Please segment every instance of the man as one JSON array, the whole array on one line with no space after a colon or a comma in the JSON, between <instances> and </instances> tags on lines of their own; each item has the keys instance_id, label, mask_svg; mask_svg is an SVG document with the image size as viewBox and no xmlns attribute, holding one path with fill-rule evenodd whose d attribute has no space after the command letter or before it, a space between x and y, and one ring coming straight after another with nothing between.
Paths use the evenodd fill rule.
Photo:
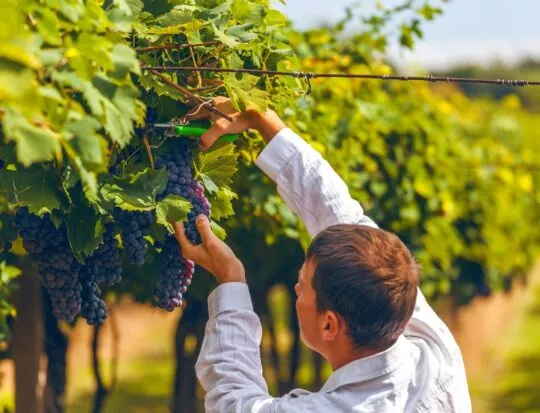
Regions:
<instances>
[{"instance_id":1,"label":"man","mask_svg":"<svg viewBox=\"0 0 540 413\"><path fill-rule=\"evenodd\" d=\"M313 239L295 287L297 296L296 305L302 340L307 346L321 354L335 370L318 393L297 389L279 398L270 397L263 377L259 347L262 334L260 321L253 311L243 266L229 247L213 234L206 216L198 216L197 225L203 244L195 247L187 240L181 222L175 225L176 235L185 256L213 273L220 284L208 298L209 319L196 370L202 386L206 392L205 407L207 412L270 413L310 412L471 412L471 406L465 371L460 351L449 330L429 306L418 288L419 279L418 268L410 252L396 236L380 229L365 215L359 203L351 199L346 185L316 151L291 130L271 111L263 114L250 110L236 114L227 100L217 99L216 106L232 116L233 122L217 118L214 125L201 139L202 150L210 147L220 135L254 129L260 132L267 144L255 163L277 183L278 191L290 208L302 218Z\"/></svg>"}]
</instances>

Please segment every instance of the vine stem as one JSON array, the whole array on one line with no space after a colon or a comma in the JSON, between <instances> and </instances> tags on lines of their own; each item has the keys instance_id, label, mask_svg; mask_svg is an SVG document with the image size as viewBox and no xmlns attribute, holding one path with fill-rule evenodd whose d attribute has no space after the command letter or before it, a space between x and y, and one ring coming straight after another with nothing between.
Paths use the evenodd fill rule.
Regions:
<instances>
[{"instance_id":1,"label":"vine stem","mask_svg":"<svg viewBox=\"0 0 540 413\"><path fill-rule=\"evenodd\" d=\"M143 139L143 143L150 161L151 169L154 170L155 170L155 164L153 155L152 150L150 146L147 134L145 132Z\"/></svg>"},{"instance_id":2,"label":"vine stem","mask_svg":"<svg viewBox=\"0 0 540 413\"><path fill-rule=\"evenodd\" d=\"M194 51L194 47L190 45L189 48L190 54L193 62L193 66L196 67L198 66L195 58ZM201 75L199 71L196 71L197 81L197 88L201 88L202 84L202 80Z\"/></svg>"},{"instance_id":3,"label":"vine stem","mask_svg":"<svg viewBox=\"0 0 540 413\"><path fill-rule=\"evenodd\" d=\"M155 70L150 70L148 71L157 77L168 85L179 91L181 93L192 103L196 105L200 105L208 102L185 88L175 83L162 74ZM232 118L221 111L212 105L208 105L208 110L226 119L230 122L233 122Z\"/></svg>"}]
</instances>

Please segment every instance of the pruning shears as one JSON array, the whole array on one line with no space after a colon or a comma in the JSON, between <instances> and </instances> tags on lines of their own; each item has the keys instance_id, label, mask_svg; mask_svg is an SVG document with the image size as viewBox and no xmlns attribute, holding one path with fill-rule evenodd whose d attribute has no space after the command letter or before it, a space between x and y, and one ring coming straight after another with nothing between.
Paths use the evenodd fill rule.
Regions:
<instances>
[{"instance_id":1,"label":"pruning shears","mask_svg":"<svg viewBox=\"0 0 540 413\"><path fill-rule=\"evenodd\" d=\"M154 124L153 127L156 128L163 128L168 129L171 134L177 136L182 137L199 138L209 129L197 126L181 125L169 123L165 123L163 124ZM235 134L227 134L221 136L218 140L220 141L233 142L239 139L239 135Z\"/></svg>"}]
</instances>

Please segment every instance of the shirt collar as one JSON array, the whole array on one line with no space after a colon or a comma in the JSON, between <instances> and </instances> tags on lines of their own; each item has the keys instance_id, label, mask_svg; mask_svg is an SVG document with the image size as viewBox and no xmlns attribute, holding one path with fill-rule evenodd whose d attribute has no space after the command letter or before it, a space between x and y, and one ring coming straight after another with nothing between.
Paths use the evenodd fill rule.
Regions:
<instances>
[{"instance_id":1,"label":"shirt collar","mask_svg":"<svg viewBox=\"0 0 540 413\"><path fill-rule=\"evenodd\" d=\"M341 367L332 374L321 389L321 392L327 392L332 391L341 386L353 383L365 382L385 375L395 370L410 357L410 343L404 336L400 336L394 345L382 352L363 358L354 361Z\"/></svg>"}]
</instances>

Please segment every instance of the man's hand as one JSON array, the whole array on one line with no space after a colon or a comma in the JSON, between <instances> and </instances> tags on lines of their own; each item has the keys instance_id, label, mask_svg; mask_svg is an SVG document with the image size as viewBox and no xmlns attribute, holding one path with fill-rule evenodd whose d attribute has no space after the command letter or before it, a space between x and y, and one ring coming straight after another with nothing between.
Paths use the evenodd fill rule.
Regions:
<instances>
[{"instance_id":1,"label":"man's hand","mask_svg":"<svg viewBox=\"0 0 540 413\"><path fill-rule=\"evenodd\" d=\"M196 221L197 228L202 240L202 244L195 246L187 239L184 226L182 222L174 223L175 235L181 247L184 257L193 261L204 268L215 276L220 284L228 282L245 282L245 270L243 265L227 244L222 241L212 232L209 220L205 215L199 215Z\"/></svg>"},{"instance_id":2,"label":"man's hand","mask_svg":"<svg viewBox=\"0 0 540 413\"><path fill-rule=\"evenodd\" d=\"M261 113L249 107L245 112L237 112L229 99L222 97L216 97L214 100L214 106L222 112L228 115L232 118L232 122L209 111L207 107L203 106L195 109L186 115L186 120L196 120L211 117L215 124L204 134L200 138L200 146L203 151L210 148L219 137L225 134L234 134L243 132L252 129L259 131L267 144L278 132L286 127L274 111L269 110L265 113Z\"/></svg>"}]
</instances>

